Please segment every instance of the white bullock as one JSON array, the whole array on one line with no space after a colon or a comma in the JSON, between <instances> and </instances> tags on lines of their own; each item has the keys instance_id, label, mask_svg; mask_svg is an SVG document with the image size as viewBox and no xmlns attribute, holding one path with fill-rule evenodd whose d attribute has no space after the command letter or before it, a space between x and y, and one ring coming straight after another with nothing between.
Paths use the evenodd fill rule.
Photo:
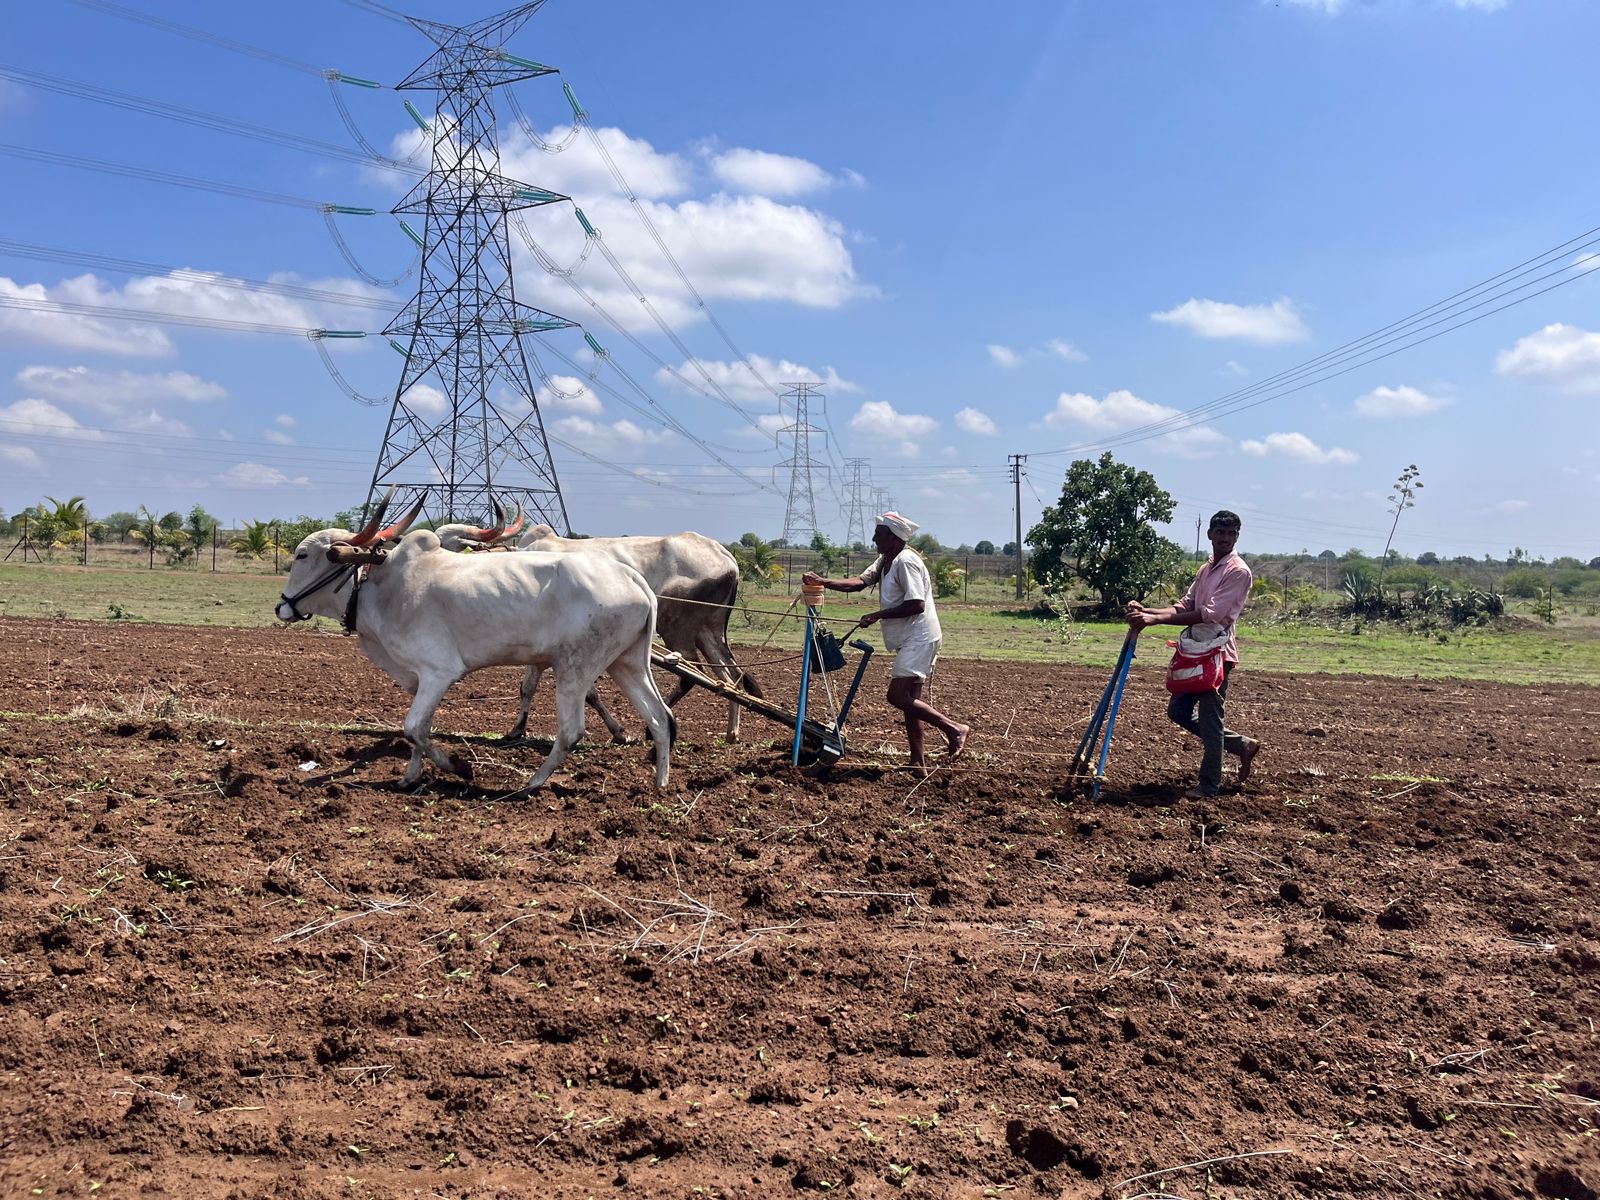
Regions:
<instances>
[{"instance_id":1,"label":"white bullock","mask_svg":"<svg viewBox=\"0 0 1600 1200\"><path fill-rule=\"evenodd\" d=\"M707 665L711 673L759 698L764 694L756 680L735 664L726 631L737 596L739 573L735 558L717 541L692 531L663 536L606 537L574 539L559 537L549 525L532 526L519 540L518 550L569 555L603 556L626 564L639 572L660 599L656 630L668 649ZM519 738L525 733L529 710L539 682L541 669L531 665L521 687L519 718L506 737ZM489 546L508 537L503 527L475 532L465 526L448 527L459 546L474 542ZM601 716L615 740L626 740L622 726L591 691L587 701ZM728 741L738 741L741 707L730 700L727 733ZM682 679L666 703L674 707L693 686Z\"/></svg>"},{"instance_id":2,"label":"white bullock","mask_svg":"<svg viewBox=\"0 0 1600 1200\"><path fill-rule=\"evenodd\" d=\"M636 536L571 539L558 536L550 526L542 524L531 527L519 540L519 550L545 553L603 555L637 569L660 599L656 630L668 649L706 664L711 674L759 698L764 694L756 680L736 665L726 633L737 596L739 569L731 553L715 540L693 531L661 536ZM512 735L521 736L539 679L538 667L530 667L522 685L520 717ZM738 741L741 706L730 700L726 737L729 742ZM681 678L667 703L674 707L694 686ZM596 698L595 705L615 738L622 729Z\"/></svg>"},{"instance_id":3,"label":"white bullock","mask_svg":"<svg viewBox=\"0 0 1600 1200\"><path fill-rule=\"evenodd\" d=\"M419 530L388 546L420 512L421 501L401 523L379 530L386 501L360 534L332 528L310 534L299 544L276 613L284 622L320 615L337 618L358 635L362 652L414 697L403 728L414 749L401 785L413 786L420 776L424 754L440 768L470 777L470 766L442 753L431 739L432 717L447 689L466 674L488 666L517 665L555 671L558 730L552 750L524 790L542 787L583 734L583 699L602 673L608 674L646 721L654 741L657 786L666 786L675 722L657 688L648 662L658 607L654 593L637 571L608 557L536 553L459 555L444 550L434 532Z\"/></svg>"}]
</instances>

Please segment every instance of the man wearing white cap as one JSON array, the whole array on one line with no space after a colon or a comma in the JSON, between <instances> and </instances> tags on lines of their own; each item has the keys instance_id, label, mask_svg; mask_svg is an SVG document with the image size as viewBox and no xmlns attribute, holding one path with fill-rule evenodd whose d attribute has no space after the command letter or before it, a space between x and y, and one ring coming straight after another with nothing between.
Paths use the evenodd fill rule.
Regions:
<instances>
[{"instance_id":1,"label":"man wearing white cap","mask_svg":"<svg viewBox=\"0 0 1600 1200\"><path fill-rule=\"evenodd\" d=\"M954 722L921 699L924 684L931 677L942 638L931 579L923 558L906 543L920 526L894 511L878 515L872 541L880 556L856 578L834 580L807 571L803 581L807 584L844 592L858 592L878 583L882 608L861 618L863 628L882 621L885 648L895 652L887 698L889 703L904 714L912 767L926 772L922 723L932 725L945 735L951 758L962 754L971 727Z\"/></svg>"}]
</instances>

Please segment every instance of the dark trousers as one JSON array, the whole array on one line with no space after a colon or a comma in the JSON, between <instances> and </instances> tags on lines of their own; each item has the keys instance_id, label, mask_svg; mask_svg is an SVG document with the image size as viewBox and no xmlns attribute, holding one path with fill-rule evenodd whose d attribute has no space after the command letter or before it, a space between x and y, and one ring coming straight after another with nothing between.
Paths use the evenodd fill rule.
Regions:
<instances>
[{"instance_id":1,"label":"dark trousers","mask_svg":"<svg viewBox=\"0 0 1600 1200\"><path fill-rule=\"evenodd\" d=\"M1214 692L1172 695L1167 713L1172 721L1201 739L1204 748L1199 776L1199 788L1207 794L1216 794L1221 787L1223 751L1238 755L1248 742L1243 736L1225 727L1224 710L1228 678L1236 663L1225 663L1223 684Z\"/></svg>"}]
</instances>

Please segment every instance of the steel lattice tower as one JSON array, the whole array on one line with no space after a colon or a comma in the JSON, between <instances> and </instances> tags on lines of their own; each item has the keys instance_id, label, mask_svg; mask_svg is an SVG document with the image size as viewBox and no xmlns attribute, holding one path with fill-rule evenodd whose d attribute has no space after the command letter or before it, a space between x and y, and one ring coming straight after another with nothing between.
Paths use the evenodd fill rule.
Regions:
<instances>
[{"instance_id":1,"label":"steel lattice tower","mask_svg":"<svg viewBox=\"0 0 1600 1200\"><path fill-rule=\"evenodd\" d=\"M506 223L509 212L568 199L501 175L491 89L551 73L556 69L507 54L501 46L545 1L536 0L462 28L407 17L438 49L397 88L437 92L430 168L422 181L393 208L393 213L421 217L423 228L418 294L384 330L407 355L367 500L391 485L397 485L395 512L426 490L428 516L439 521L488 521L491 496L565 533L569 524L522 341L525 335L572 327L573 323L516 301ZM447 403L443 411L431 391L417 391L419 383L440 389Z\"/></svg>"},{"instance_id":2,"label":"steel lattice tower","mask_svg":"<svg viewBox=\"0 0 1600 1200\"><path fill-rule=\"evenodd\" d=\"M817 520L812 472L818 470L826 471L826 464L811 456L811 440L814 436L825 441L826 435L822 430L810 424L808 412L810 401L823 395L817 385L803 382L789 385L779 401L793 403L795 413L794 420L777 431L780 436L791 435L794 441L791 457L779 463L780 468L789 468L790 478L782 537L791 545L796 545L795 534L801 534L807 543L820 531Z\"/></svg>"},{"instance_id":3,"label":"steel lattice tower","mask_svg":"<svg viewBox=\"0 0 1600 1200\"><path fill-rule=\"evenodd\" d=\"M871 485L867 459L854 458L844 461L847 471L845 504L847 511L847 526L844 544L848 547L860 542L866 544L873 531L872 518L876 515L870 508Z\"/></svg>"},{"instance_id":4,"label":"steel lattice tower","mask_svg":"<svg viewBox=\"0 0 1600 1200\"><path fill-rule=\"evenodd\" d=\"M874 517L878 514L893 510L893 498L888 488L874 487L871 491L873 513Z\"/></svg>"}]
</instances>

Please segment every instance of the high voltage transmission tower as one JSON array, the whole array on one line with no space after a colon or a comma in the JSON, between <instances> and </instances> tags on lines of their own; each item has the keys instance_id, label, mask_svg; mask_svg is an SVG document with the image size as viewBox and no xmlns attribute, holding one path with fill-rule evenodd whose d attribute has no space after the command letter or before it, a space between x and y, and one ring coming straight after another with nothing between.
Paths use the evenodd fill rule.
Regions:
<instances>
[{"instance_id":1,"label":"high voltage transmission tower","mask_svg":"<svg viewBox=\"0 0 1600 1200\"><path fill-rule=\"evenodd\" d=\"M847 513L847 525L844 543L847 547L866 542L872 534L874 513L870 506L871 486L868 460L859 458L845 459L846 477L845 505Z\"/></svg>"},{"instance_id":2,"label":"high voltage transmission tower","mask_svg":"<svg viewBox=\"0 0 1600 1200\"><path fill-rule=\"evenodd\" d=\"M367 502L381 489L398 486L396 511L426 489L428 515L439 521L488 519L491 496L507 504L519 501L533 518L566 533L569 523L522 340L525 335L572 327L573 323L516 300L506 222L512 211L563 201L567 197L502 176L491 94L494 87L554 73L556 69L509 54L500 47L545 1L534 1L460 28L408 16L407 21L437 45L437 50L396 88L436 91L435 118L423 130L431 139L431 164L425 178L391 210L421 218L423 226L418 294L384 331L406 357Z\"/></svg>"},{"instance_id":3,"label":"high voltage transmission tower","mask_svg":"<svg viewBox=\"0 0 1600 1200\"><path fill-rule=\"evenodd\" d=\"M827 464L811 456L811 440L814 436L825 441L826 433L809 423L809 406L812 399L823 397L818 385L800 382L788 386L781 394L780 404L787 402L794 406L794 420L778 429L779 436L791 435L793 449L790 457L780 463L779 467L789 469L789 486L782 537L791 545L796 545L796 535L808 543L819 530L816 513L813 471L827 471Z\"/></svg>"}]
</instances>

